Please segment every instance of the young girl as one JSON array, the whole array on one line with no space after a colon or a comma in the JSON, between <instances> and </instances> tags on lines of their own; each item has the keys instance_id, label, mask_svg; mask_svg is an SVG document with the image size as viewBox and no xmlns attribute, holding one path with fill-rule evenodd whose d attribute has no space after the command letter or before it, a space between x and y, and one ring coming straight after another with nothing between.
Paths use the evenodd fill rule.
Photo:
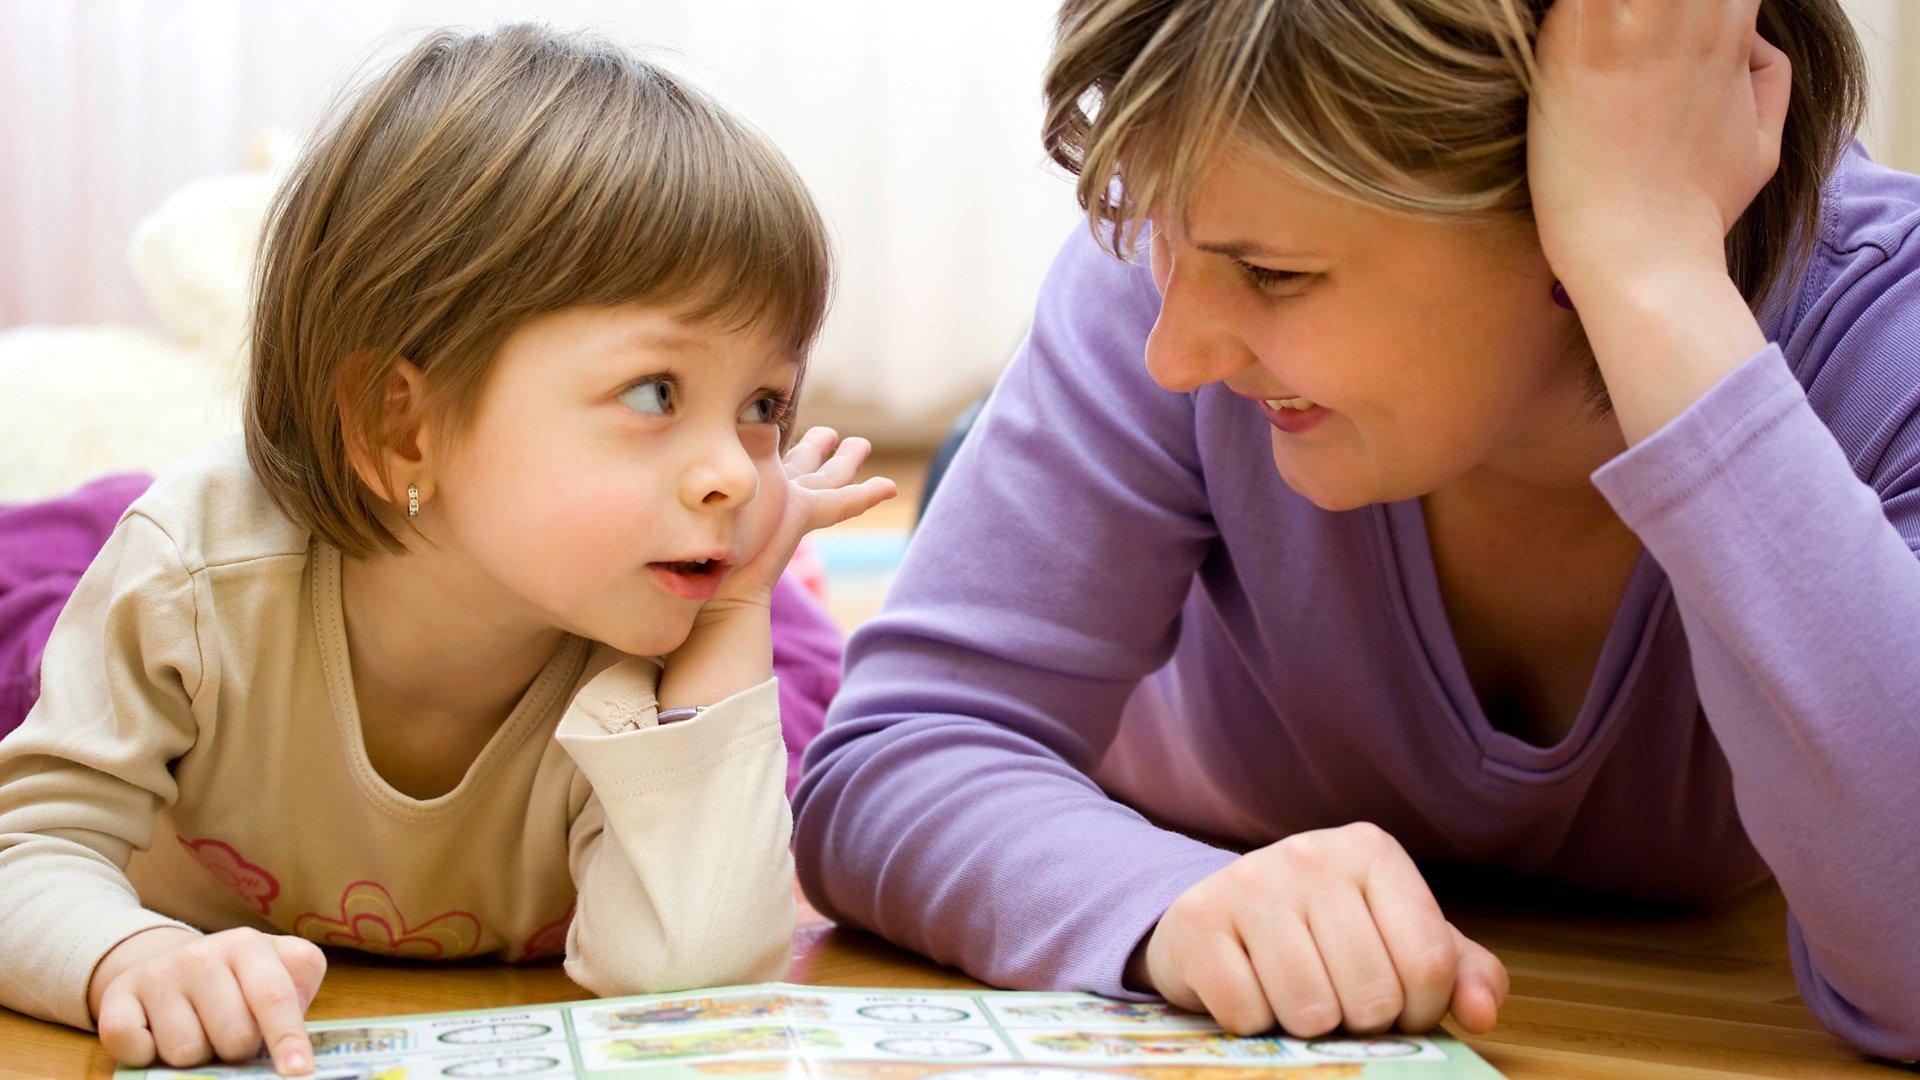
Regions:
<instances>
[{"instance_id":1,"label":"young girl","mask_svg":"<svg viewBox=\"0 0 1920 1080\"><path fill-rule=\"evenodd\" d=\"M45 649L40 700L0 750L0 1005L98 1031L106 1048L127 1065L247 1058L264 1046L283 1073L312 1068L302 1017L325 967L316 943L436 959L565 955L568 974L594 993L619 994L777 977L786 967L793 918L784 756L772 669L769 605L776 580L805 532L858 514L893 494L887 480L853 481L867 446L815 429L780 458L806 353L824 309L829 269L822 225L801 183L774 149L714 103L616 47L521 25L479 35L433 34L355 100L311 148L276 204L262 250L245 439L213 445L165 475L130 507L67 604Z\"/></svg>"}]
</instances>

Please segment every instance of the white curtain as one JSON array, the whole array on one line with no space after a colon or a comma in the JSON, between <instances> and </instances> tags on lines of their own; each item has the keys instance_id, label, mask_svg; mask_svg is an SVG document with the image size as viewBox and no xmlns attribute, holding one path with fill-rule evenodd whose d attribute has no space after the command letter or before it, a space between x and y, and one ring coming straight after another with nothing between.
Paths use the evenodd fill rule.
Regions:
<instances>
[{"instance_id":1,"label":"white curtain","mask_svg":"<svg viewBox=\"0 0 1920 1080\"><path fill-rule=\"evenodd\" d=\"M370 56L391 56L429 25L483 26L520 17L594 29L636 45L711 89L759 125L793 158L830 220L840 258L836 301L809 380L808 420L837 423L897 443L930 442L958 408L988 385L1022 335L1046 261L1078 217L1067 182L1046 164L1039 146L1039 84L1050 32L1052 0L969 0L961 5L864 0L340 0L323 6L274 0L0 0L0 329L26 324L153 323L124 262L133 226L168 193L193 178L243 169L253 142L274 129L304 132L342 82Z\"/></svg>"}]
</instances>

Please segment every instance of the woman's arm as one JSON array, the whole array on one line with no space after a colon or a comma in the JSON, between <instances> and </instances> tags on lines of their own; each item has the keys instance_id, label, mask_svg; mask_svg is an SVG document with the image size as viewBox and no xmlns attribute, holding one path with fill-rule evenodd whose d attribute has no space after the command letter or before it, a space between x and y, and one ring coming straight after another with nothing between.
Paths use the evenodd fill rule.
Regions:
<instances>
[{"instance_id":1,"label":"woman's arm","mask_svg":"<svg viewBox=\"0 0 1920 1080\"><path fill-rule=\"evenodd\" d=\"M1541 36L1529 164L1543 246L1577 306L1631 449L1596 473L1594 481L1669 574L1683 620L1706 716L1730 763L1742 822L1791 903L1793 959L1806 1002L1823 1024L1868 1051L1901 1059L1920 1056L1920 733L1920 466L1911 355L1920 344L1920 260L1910 234L1829 318L1846 324L1827 340L1795 342L1800 364L1818 364L1827 394L1873 414L1889 439L1849 460L1727 277L1721 239L1776 166L1789 74L1783 56L1753 35L1755 2L1560 0Z\"/></svg>"},{"instance_id":2,"label":"woman's arm","mask_svg":"<svg viewBox=\"0 0 1920 1080\"><path fill-rule=\"evenodd\" d=\"M1164 392L1148 379L1141 352L1159 302L1146 270L1114 260L1081 228L1058 257L1045 283L1034 326L933 501L879 617L853 636L847 680L796 794L796 847L803 887L821 909L1002 986L1078 987L1119 994L1128 955L1176 896L1234 856L1160 829L1106 795L1088 777L1111 741L1125 701L1138 682L1166 660L1176 639L1180 606L1215 532L1199 472L1190 397Z\"/></svg>"}]
</instances>

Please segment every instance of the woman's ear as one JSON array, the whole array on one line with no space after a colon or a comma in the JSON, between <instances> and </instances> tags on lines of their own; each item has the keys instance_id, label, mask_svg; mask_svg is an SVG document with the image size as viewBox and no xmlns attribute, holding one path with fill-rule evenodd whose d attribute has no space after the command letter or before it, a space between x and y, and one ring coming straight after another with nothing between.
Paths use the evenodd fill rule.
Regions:
<instances>
[{"instance_id":1,"label":"woman's ear","mask_svg":"<svg viewBox=\"0 0 1920 1080\"><path fill-rule=\"evenodd\" d=\"M396 360L387 371L383 385L378 388L377 417L371 432L352 421L354 406L344 389L339 403L346 435L348 457L357 475L380 500L405 511L409 501L409 487L415 489L419 501L425 503L433 489L434 466L433 453L436 442L435 418L429 403L423 371L408 360Z\"/></svg>"}]
</instances>

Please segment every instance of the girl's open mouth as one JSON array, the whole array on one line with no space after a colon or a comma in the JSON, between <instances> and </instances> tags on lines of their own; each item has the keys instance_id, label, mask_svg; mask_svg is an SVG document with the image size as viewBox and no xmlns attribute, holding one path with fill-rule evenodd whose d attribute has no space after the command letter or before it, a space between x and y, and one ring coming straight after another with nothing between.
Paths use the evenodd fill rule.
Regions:
<instances>
[{"instance_id":1,"label":"girl's open mouth","mask_svg":"<svg viewBox=\"0 0 1920 1080\"><path fill-rule=\"evenodd\" d=\"M684 599L705 601L716 593L730 565L722 560L703 559L689 561L657 562L648 564L649 573L669 592Z\"/></svg>"}]
</instances>

